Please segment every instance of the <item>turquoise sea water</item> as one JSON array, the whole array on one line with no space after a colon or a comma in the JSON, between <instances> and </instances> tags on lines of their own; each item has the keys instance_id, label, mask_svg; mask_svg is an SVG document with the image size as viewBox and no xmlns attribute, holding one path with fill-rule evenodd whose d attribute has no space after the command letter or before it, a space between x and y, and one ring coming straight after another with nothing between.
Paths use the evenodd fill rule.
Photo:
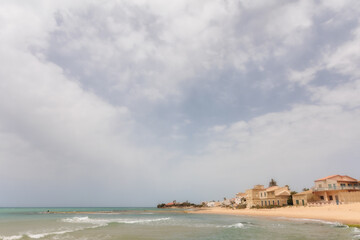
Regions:
<instances>
[{"instance_id":1,"label":"turquoise sea water","mask_svg":"<svg viewBox=\"0 0 360 240\"><path fill-rule=\"evenodd\" d=\"M106 239L110 240L135 239L162 239L166 240L179 239L209 239L213 240L252 239L256 240L273 239L324 239L328 240L351 239L360 239L360 230L356 228L350 228L338 223L301 219L268 218L237 216L192 214L187 214L181 211L161 210L154 208L29 208L0 208L0 239L6 240L17 239L50 239L59 240L64 239L97 240ZM64 212L84 212L82 213L49 214L46 210ZM106 215L100 211L109 211ZM84 213L92 211L97 214Z\"/></svg>"}]
</instances>

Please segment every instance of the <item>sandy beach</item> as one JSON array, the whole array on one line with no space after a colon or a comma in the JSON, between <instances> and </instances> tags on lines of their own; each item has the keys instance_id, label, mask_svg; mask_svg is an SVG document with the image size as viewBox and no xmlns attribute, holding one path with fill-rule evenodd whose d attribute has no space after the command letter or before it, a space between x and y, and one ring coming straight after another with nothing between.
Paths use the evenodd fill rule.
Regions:
<instances>
[{"instance_id":1,"label":"sandy beach","mask_svg":"<svg viewBox=\"0 0 360 240\"><path fill-rule=\"evenodd\" d=\"M236 215L258 216L271 217L298 218L309 219L316 219L335 222L339 222L345 224L353 224L360 225L360 203L352 203L354 204L334 205L314 207L293 207L295 206L273 209L228 209L219 207L198 209L191 211L187 211L187 213L200 214L213 214Z\"/></svg>"}]
</instances>

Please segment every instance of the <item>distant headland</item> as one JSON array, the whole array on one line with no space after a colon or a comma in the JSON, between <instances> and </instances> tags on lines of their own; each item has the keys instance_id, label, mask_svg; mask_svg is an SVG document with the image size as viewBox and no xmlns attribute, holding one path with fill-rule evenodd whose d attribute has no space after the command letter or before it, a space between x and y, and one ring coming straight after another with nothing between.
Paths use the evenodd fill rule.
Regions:
<instances>
[{"instance_id":1,"label":"distant headland","mask_svg":"<svg viewBox=\"0 0 360 240\"><path fill-rule=\"evenodd\" d=\"M187 201L183 202L176 202L176 200L172 201L174 202L166 203L162 203L157 205L157 208L196 208L207 207L203 204L197 204L191 203Z\"/></svg>"}]
</instances>

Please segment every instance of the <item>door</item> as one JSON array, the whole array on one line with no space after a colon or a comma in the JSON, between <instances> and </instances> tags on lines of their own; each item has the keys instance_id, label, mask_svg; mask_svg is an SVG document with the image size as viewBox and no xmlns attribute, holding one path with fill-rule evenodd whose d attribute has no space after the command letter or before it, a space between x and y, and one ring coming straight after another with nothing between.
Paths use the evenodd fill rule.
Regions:
<instances>
[{"instance_id":1,"label":"door","mask_svg":"<svg viewBox=\"0 0 360 240\"><path fill-rule=\"evenodd\" d=\"M337 195L335 195L336 204L339 205L339 199Z\"/></svg>"}]
</instances>

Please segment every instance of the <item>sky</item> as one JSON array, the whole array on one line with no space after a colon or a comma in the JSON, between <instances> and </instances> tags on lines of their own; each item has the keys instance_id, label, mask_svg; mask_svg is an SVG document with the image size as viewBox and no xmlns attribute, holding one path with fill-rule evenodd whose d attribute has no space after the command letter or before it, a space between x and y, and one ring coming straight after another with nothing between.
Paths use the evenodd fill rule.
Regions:
<instances>
[{"instance_id":1,"label":"sky","mask_svg":"<svg viewBox=\"0 0 360 240\"><path fill-rule=\"evenodd\" d=\"M313 186L314 180L333 174L342 174L360 179L360 1L256 0L79 0L0 0L0 206L150 206L175 200L197 202L231 197L257 184L267 185L272 177L281 185L288 185L296 191Z\"/></svg>"}]
</instances>

